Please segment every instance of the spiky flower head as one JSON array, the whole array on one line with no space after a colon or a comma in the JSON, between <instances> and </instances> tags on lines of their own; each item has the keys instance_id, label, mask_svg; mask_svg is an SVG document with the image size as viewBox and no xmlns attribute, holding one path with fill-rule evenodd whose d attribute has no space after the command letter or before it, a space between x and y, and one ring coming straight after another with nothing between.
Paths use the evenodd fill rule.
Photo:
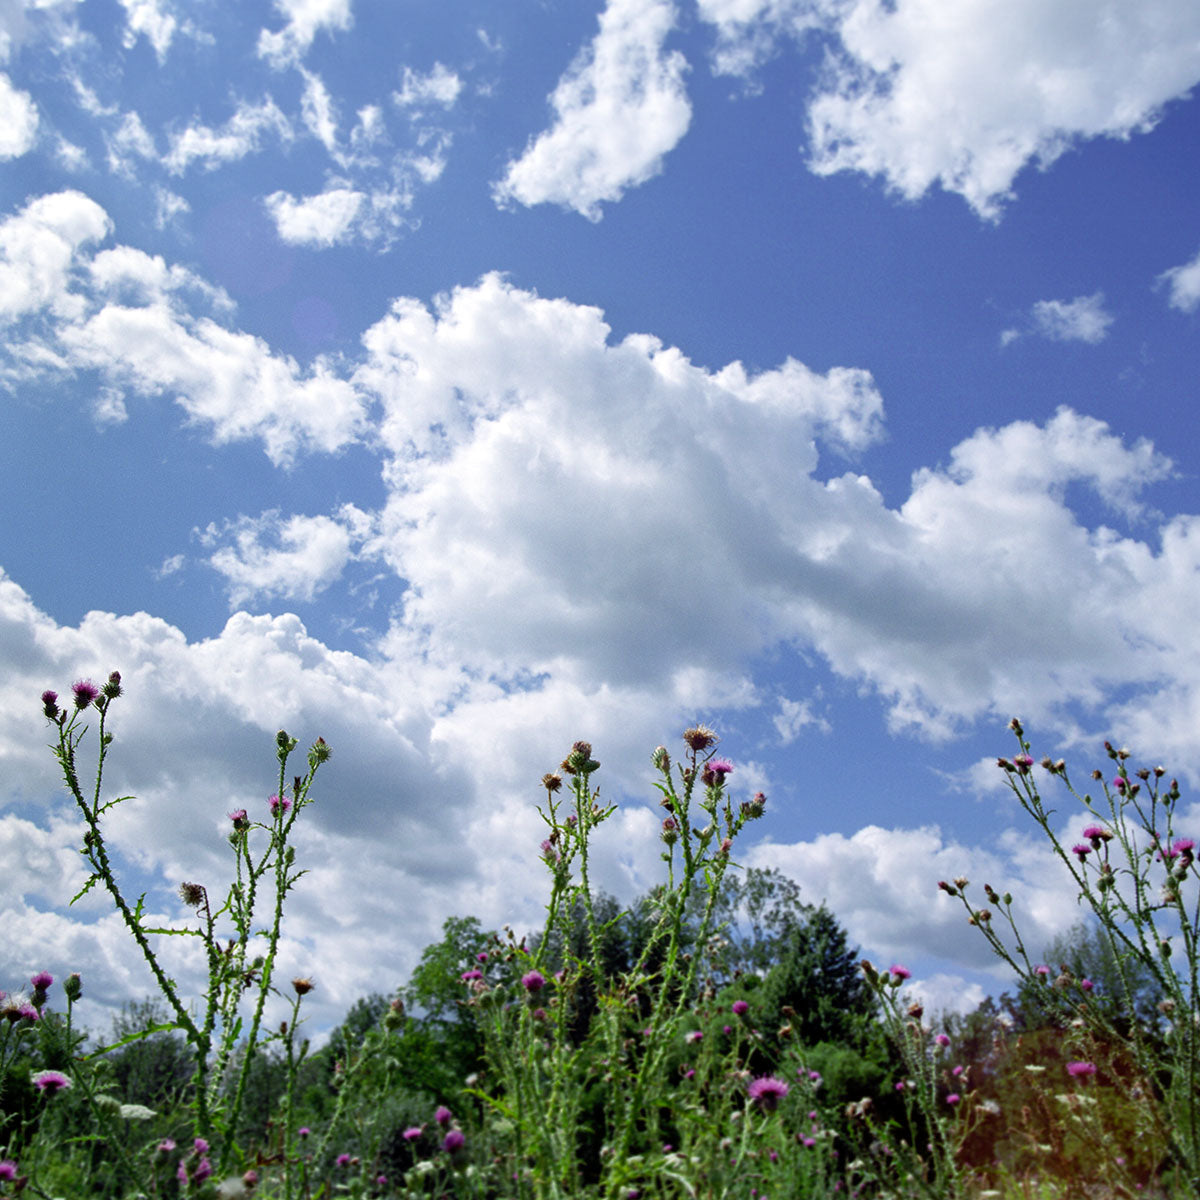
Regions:
<instances>
[{"instance_id":1,"label":"spiky flower head","mask_svg":"<svg viewBox=\"0 0 1200 1200\"><path fill-rule=\"evenodd\" d=\"M752 1080L748 1087L748 1095L750 1100L766 1111L774 1111L782 1100L788 1095L790 1088L786 1082L773 1076L763 1076Z\"/></svg>"},{"instance_id":2,"label":"spiky flower head","mask_svg":"<svg viewBox=\"0 0 1200 1200\"><path fill-rule=\"evenodd\" d=\"M73 972L63 981L63 990L68 999L73 1002L78 1000L82 994L82 985L79 973Z\"/></svg>"},{"instance_id":3,"label":"spiky flower head","mask_svg":"<svg viewBox=\"0 0 1200 1200\"><path fill-rule=\"evenodd\" d=\"M56 1094L69 1089L72 1085L71 1079L59 1071L49 1070L43 1070L32 1075L32 1082L37 1089L47 1096Z\"/></svg>"},{"instance_id":4,"label":"spiky flower head","mask_svg":"<svg viewBox=\"0 0 1200 1200\"><path fill-rule=\"evenodd\" d=\"M76 711L83 711L95 702L100 693L99 689L91 680L78 680L72 686Z\"/></svg>"},{"instance_id":5,"label":"spiky flower head","mask_svg":"<svg viewBox=\"0 0 1200 1200\"><path fill-rule=\"evenodd\" d=\"M731 1011L738 1016L744 1016L749 1010L749 1005L747 1001L743 999L736 999L731 1006Z\"/></svg>"},{"instance_id":6,"label":"spiky flower head","mask_svg":"<svg viewBox=\"0 0 1200 1200\"><path fill-rule=\"evenodd\" d=\"M522 976L521 983L527 992L534 994L542 990L546 984L546 979L539 970L533 970Z\"/></svg>"},{"instance_id":7,"label":"spiky flower head","mask_svg":"<svg viewBox=\"0 0 1200 1200\"><path fill-rule=\"evenodd\" d=\"M31 986L36 991L45 992L53 985L54 979L53 975L45 971L41 971L31 977Z\"/></svg>"},{"instance_id":8,"label":"spiky flower head","mask_svg":"<svg viewBox=\"0 0 1200 1200\"><path fill-rule=\"evenodd\" d=\"M698 724L685 730L682 736L685 743L692 751L701 752L717 744L718 738L715 732L702 724Z\"/></svg>"},{"instance_id":9,"label":"spiky flower head","mask_svg":"<svg viewBox=\"0 0 1200 1200\"><path fill-rule=\"evenodd\" d=\"M271 814L274 817L281 813L285 814L291 809L291 799L277 795L272 795L268 801Z\"/></svg>"},{"instance_id":10,"label":"spiky flower head","mask_svg":"<svg viewBox=\"0 0 1200 1200\"><path fill-rule=\"evenodd\" d=\"M548 772L542 778L542 786L546 789L548 793L554 793L560 791L562 786L562 778L558 773Z\"/></svg>"},{"instance_id":11,"label":"spiky flower head","mask_svg":"<svg viewBox=\"0 0 1200 1200\"><path fill-rule=\"evenodd\" d=\"M465 1136L461 1130L456 1128L452 1128L447 1131L442 1143L442 1148L445 1153L453 1155L462 1150L465 1145Z\"/></svg>"},{"instance_id":12,"label":"spiky flower head","mask_svg":"<svg viewBox=\"0 0 1200 1200\"><path fill-rule=\"evenodd\" d=\"M1066 1069L1068 1074L1073 1077L1077 1077L1090 1075L1094 1075L1097 1069L1094 1063L1082 1061L1071 1061L1066 1064Z\"/></svg>"},{"instance_id":13,"label":"spiky flower head","mask_svg":"<svg viewBox=\"0 0 1200 1200\"><path fill-rule=\"evenodd\" d=\"M440 1126L447 1126L453 1117L450 1109L444 1105L440 1105L435 1109L434 1118L435 1122Z\"/></svg>"},{"instance_id":14,"label":"spiky flower head","mask_svg":"<svg viewBox=\"0 0 1200 1200\"><path fill-rule=\"evenodd\" d=\"M205 888L201 885L189 882L185 882L180 885L179 892L181 898L188 907L197 907L204 902L206 895Z\"/></svg>"},{"instance_id":15,"label":"spiky flower head","mask_svg":"<svg viewBox=\"0 0 1200 1200\"><path fill-rule=\"evenodd\" d=\"M59 715L58 702L58 695L55 691L47 689L41 696L44 712L47 718L54 719Z\"/></svg>"},{"instance_id":16,"label":"spiky flower head","mask_svg":"<svg viewBox=\"0 0 1200 1200\"><path fill-rule=\"evenodd\" d=\"M292 985L293 989L298 996L303 996L312 991L315 985L310 977L295 977L292 981Z\"/></svg>"},{"instance_id":17,"label":"spiky flower head","mask_svg":"<svg viewBox=\"0 0 1200 1200\"><path fill-rule=\"evenodd\" d=\"M121 674L117 671L112 671L102 687L102 691L106 698L111 700L119 697L122 693L121 680Z\"/></svg>"}]
</instances>

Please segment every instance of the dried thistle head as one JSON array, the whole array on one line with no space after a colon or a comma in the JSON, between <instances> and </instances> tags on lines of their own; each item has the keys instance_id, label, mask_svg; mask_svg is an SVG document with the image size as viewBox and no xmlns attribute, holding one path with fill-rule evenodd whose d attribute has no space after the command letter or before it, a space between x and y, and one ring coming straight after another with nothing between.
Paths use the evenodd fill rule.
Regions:
<instances>
[{"instance_id":1,"label":"dried thistle head","mask_svg":"<svg viewBox=\"0 0 1200 1200\"><path fill-rule=\"evenodd\" d=\"M698 724L685 730L682 736L685 743L692 751L701 752L716 745L719 740L715 732L702 724Z\"/></svg>"}]
</instances>

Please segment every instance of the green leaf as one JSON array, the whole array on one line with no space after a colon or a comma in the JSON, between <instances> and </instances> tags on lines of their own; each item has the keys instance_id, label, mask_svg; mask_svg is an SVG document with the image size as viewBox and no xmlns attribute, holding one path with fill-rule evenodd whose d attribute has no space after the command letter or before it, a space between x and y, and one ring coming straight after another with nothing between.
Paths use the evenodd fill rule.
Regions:
<instances>
[{"instance_id":1,"label":"green leaf","mask_svg":"<svg viewBox=\"0 0 1200 1200\"><path fill-rule=\"evenodd\" d=\"M99 873L93 873L79 891L70 900L69 905L72 905L89 891L101 877Z\"/></svg>"},{"instance_id":2,"label":"green leaf","mask_svg":"<svg viewBox=\"0 0 1200 1200\"><path fill-rule=\"evenodd\" d=\"M174 1023L166 1022L151 1025L142 1030L127 1035L118 1041L98 1049L87 1056L88 1059L97 1058L131 1043L143 1040L157 1033L174 1031L179 1027ZM97 1096L97 1102L105 1098Z\"/></svg>"}]
</instances>

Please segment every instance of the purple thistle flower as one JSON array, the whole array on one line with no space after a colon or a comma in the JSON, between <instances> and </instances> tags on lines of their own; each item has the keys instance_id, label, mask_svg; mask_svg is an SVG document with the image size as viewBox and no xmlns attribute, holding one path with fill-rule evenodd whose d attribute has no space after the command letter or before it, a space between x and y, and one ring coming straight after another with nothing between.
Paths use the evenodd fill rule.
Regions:
<instances>
[{"instance_id":1,"label":"purple thistle flower","mask_svg":"<svg viewBox=\"0 0 1200 1200\"><path fill-rule=\"evenodd\" d=\"M186 1164L181 1160L177 1166L176 1175L177 1180L182 1184L186 1186L189 1181L189 1176Z\"/></svg>"},{"instance_id":2,"label":"purple thistle flower","mask_svg":"<svg viewBox=\"0 0 1200 1200\"><path fill-rule=\"evenodd\" d=\"M227 814L233 825L235 831L242 831L249 827L249 819L247 810L243 808L237 809Z\"/></svg>"},{"instance_id":3,"label":"purple thistle flower","mask_svg":"<svg viewBox=\"0 0 1200 1200\"><path fill-rule=\"evenodd\" d=\"M699 1043L703 1038L703 1031L697 1030L685 1033L685 1040L690 1043Z\"/></svg>"},{"instance_id":4,"label":"purple thistle flower","mask_svg":"<svg viewBox=\"0 0 1200 1200\"><path fill-rule=\"evenodd\" d=\"M407 1142L413 1142L420 1139L423 1132L422 1128L418 1126L410 1126L403 1131L402 1136Z\"/></svg>"},{"instance_id":5,"label":"purple thistle flower","mask_svg":"<svg viewBox=\"0 0 1200 1200\"><path fill-rule=\"evenodd\" d=\"M539 970L533 970L522 976L521 982L526 991L532 994L538 992L544 988L546 984L546 979Z\"/></svg>"},{"instance_id":6,"label":"purple thistle flower","mask_svg":"<svg viewBox=\"0 0 1200 1200\"><path fill-rule=\"evenodd\" d=\"M766 1111L772 1111L776 1109L779 1103L789 1092L789 1085L784 1081L772 1076L763 1076L752 1080L748 1087L748 1095L751 1101L757 1104Z\"/></svg>"},{"instance_id":7,"label":"purple thistle flower","mask_svg":"<svg viewBox=\"0 0 1200 1200\"><path fill-rule=\"evenodd\" d=\"M349 1166L351 1162L351 1155L348 1153L341 1153L336 1158L335 1162L338 1167L345 1168Z\"/></svg>"},{"instance_id":8,"label":"purple thistle flower","mask_svg":"<svg viewBox=\"0 0 1200 1200\"><path fill-rule=\"evenodd\" d=\"M1172 852L1176 855L1185 855L1192 858L1195 847L1195 841L1190 838L1181 838L1175 840L1172 846Z\"/></svg>"},{"instance_id":9,"label":"purple thistle flower","mask_svg":"<svg viewBox=\"0 0 1200 1200\"><path fill-rule=\"evenodd\" d=\"M91 680L78 680L72 686L76 711L82 711L90 706L100 694L100 690Z\"/></svg>"},{"instance_id":10,"label":"purple thistle flower","mask_svg":"<svg viewBox=\"0 0 1200 1200\"><path fill-rule=\"evenodd\" d=\"M298 1128L297 1132L297 1136L303 1139L309 1137L311 1133L310 1128L306 1126Z\"/></svg>"},{"instance_id":11,"label":"purple thistle flower","mask_svg":"<svg viewBox=\"0 0 1200 1200\"><path fill-rule=\"evenodd\" d=\"M956 1105L960 1102L961 1098L958 1093L949 1093L946 1097L946 1103L952 1106Z\"/></svg>"},{"instance_id":12,"label":"purple thistle flower","mask_svg":"<svg viewBox=\"0 0 1200 1200\"><path fill-rule=\"evenodd\" d=\"M1087 978L1082 978L1079 983L1080 988L1085 992L1091 992L1094 988L1094 982Z\"/></svg>"},{"instance_id":13,"label":"purple thistle flower","mask_svg":"<svg viewBox=\"0 0 1200 1200\"><path fill-rule=\"evenodd\" d=\"M463 982L467 982L483 979L483 973L477 969L472 969L462 972L460 977Z\"/></svg>"},{"instance_id":14,"label":"purple thistle flower","mask_svg":"<svg viewBox=\"0 0 1200 1200\"><path fill-rule=\"evenodd\" d=\"M489 956L487 952L479 952L476 956L476 960L481 963L485 963L489 960Z\"/></svg>"},{"instance_id":15,"label":"purple thistle flower","mask_svg":"<svg viewBox=\"0 0 1200 1200\"><path fill-rule=\"evenodd\" d=\"M207 1154L209 1150L209 1145L205 1139L198 1137L194 1139L193 1148L196 1153L202 1155Z\"/></svg>"},{"instance_id":16,"label":"purple thistle flower","mask_svg":"<svg viewBox=\"0 0 1200 1200\"><path fill-rule=\"evenodd\" d=\"M43 704L44 713L46 717L53 720L59 716L58 702L58 694L54 691L48 689L42 693L41 699Z\"/></svg>"},{"instance_id":17,"label":"purple thistle flower","mask_svg":"<svg viewBox=\"0 0 1200 1200\"><path fill-rule=\"evenodd\" d=\"M69 1089L72 1085L70 1078L60 1072L52 1070L46 1070L33 1074L32 1083L45 1095L53 1095L61 1091Z\"/></svg>"},{"instance_id":18,"label":"purple thistle flower","mask_svg":"<svg viewBox=\"0 0 1200 1200\"><path fill-rule=\"evenodd\" d=\"M286 797L282 797L278 795L272 795L269 799L269 805L272 816L276 816L281 811L285 814L291 809L291 800Z\"/></svg>"},{"instance_id":19,"label":"purple thistle flower","mask_svg":"<svg viewBox=\"0 0 1200 1200\"><path fill-rule=\"evenodd\" d=\"M0 1160L0 1181L7 1182L15 1180L17 1176L17 1164L14 1160L8 1159Z\"/></svg>"},{"instance_id":20,"label":"purple thistle flower","mask_svg":"<svg viewBox=\"0 0 1200 1200\"><path fill-rule=\"evenodd\" d=\"M462 1131L456 1128L453 1128L448 1130L442 1143L442 1148L446 1153L453 1154L463 1149L466 1139Z\"/></svg>"},{"instance_id":21,"label":"purple thistle flower","mask_svg":"<svg viewBox=\"0 0 1200 1200\"><path fill-rule=\"evenodd\" d=\"M895 979L903 981L911 978L911 971L903 965L897 964L892 966L890 970L892 975Z\"/></svg>"},{"instance_id":22,"label":"purple thistle flower","mask_svg":"<svg viewBox=\"0 0 1200 1200\"><path fill-rule=\"evenodd\" d=\"M1094 847L1099 849L1099 842L1111 840L1112 835L1105 827L1097 825L1091 825L1086 827L1082 831L1082 836L1092 841Z\"/></svg>"},{"instance_id":23,"label":"purple thistle flower","mask_svg":"<svg viewBox=\"0 0 1200 1200\"><path fill-rule=\"evenodd\" d=\"M1091 852L1093 848L1090 843L1077 843L1071 847L1072 853L1076 855L1082 863Z\"/></svg>"},{"instance_id":24,"label":"purple thistle flower","mask_svg":"<svg viewBox=\"0 0 1200 1200\"><path fill-rule=\"evenodd\" d=\"M176 1148L176 1144L172 1138L165 1138L157 1145L157 1151L162 1154L168 1154Z\"/></svg>"},{"instance_id":25,"label":"purple thistle flower","mask_svg":"<svg viewBox=\"0 0 1200 1200\"><path fill-rule=\"evenodd\" d=\"M1035 974L1042 977L1048 976L1050 972L1048 966L1043 964L1035 967Z\"/></svg>"},{"instance_id":26,"label":"purple thistle flower","mask_svg":"<svg viewBox=\"0 0 1200 1200\"><path fill-rule=\"evenodd\" d=\"M213 1169L211 1162L207 1157L201 1157L193 1171L191 1180L195 1183L201 1183L212 1175Z\"/></svg>"},{"instance_id":27,"label":"purple thistle flower","mask_svg":"<svg viewBox=\"0 0 1200 1200\"><path fill-rule=\"evenodd\" d=\"M732 1026L725 1024L722 1028L724 1034L728 1035L732 1034L733 1030Z\"/></svg>"},{"instance_id":28,"label":"purple thistle flower","mask_svg":"<svg viewBox=\"0 0 1200 1200\"><path fill-rule=\"evenodd\" d=\"M743 999L737 999L732 1003L731 1008L732 1012L738 1016L744 1016L749 1010L749 1003Z\"/></svg>"},{"instance_id":29,"label":"purple thistle flower","mask_svg":"<svg viewBox=\"0 0 1200 1200\"><path fill-rule=\"evenodd\" d=\"M723 759L714 759L708 765L709 769L720 778L733 772L733 765L729 760Z\"/></svg>"},{"instance_id":30,"label":"purple thistle flower","mask_svg":"<svg viewBox=\"0 0 1200 1200\"><path fill-rule=\"evenodd\" d=\"M1112 781L1112 786L1117 792L1123 794L1128 786L1128 782L1123 776L1117 776Z\"/></svg>"},{"instance_id":31,"label":"purple thistle flower","mask_svg":"<svg viewBox=\"0 0 1200 1200\"><path fill-rule=\"evenodd\" d=\"M51 987L54 981L54 977L49 972L41 971L31 977L31 986L37 991L45 992Z\"/></svg>"},{"instance_id":32,"label":"purple thistle flower","mask_svg":"<svg viewBox=\"0 0 1200 1200\"><path fill-rule=\"evenodd\" d=\"M1068 1074L1073 1077L1092 1075L1096 1074L1096 1067L1093 1063L1082 1061L1071 1061L1066 1064L1066 1069Z\"/></svg>"},{"instance_id":33,"label":"purple thistle flower","mask_svg":"<svg viewBox=\"0 0 1200 1200\"><path fill-rule=\"evenodd\" d=\"M436 1123L440 1126L444 1126L448 1125L453 1116L451 1112L445 1105L439 1105L435 1111L434 1118Z\"/></svg>"},{"instance_id":34,"label":"purple thistle flower","mask_svg":"<svg viewBox=\"0 0 1200 1200\"><path fill-rule=\"evenodd\" d=\"M950 1046L950 1040L949 1036L943 1033L938 1033L935 1038L935 1042L942 1047Z\"/></svg>"},{"instance_id":35,"label":"purple thistle flower","mask_svg":"<svg viewBox=\"0 0 1200 1200\"><path fill-rule=\"evenodd\" d=\"M37 1008L33 1004L26 1000L19 1004L15 1010L15 1018L10 1017L10 1019L26 1019L30 1021L36 1021L40 1019L40 1014Z\"/></svg>"}]
</instances>

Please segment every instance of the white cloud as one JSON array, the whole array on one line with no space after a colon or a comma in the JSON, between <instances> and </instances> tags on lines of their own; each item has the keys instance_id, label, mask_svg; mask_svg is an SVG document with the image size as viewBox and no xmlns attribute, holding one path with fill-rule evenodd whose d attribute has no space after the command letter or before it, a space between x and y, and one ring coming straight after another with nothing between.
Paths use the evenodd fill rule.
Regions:
<instances>
[{"instance_id":1,"label":"white cloud","mask_svg":"<svg viewBox=\"0 0 1200 1200\"><path fill-rule=\"evenodd\" d=\"M1164 104L1187 93L1200 79L1200 7L1177 0L1150 0L1134 5L1106 5L1101 17L1093 5L1046 4L1043 0L964 0L950 5L939 0L855 0L832 10L841 45L830 60L828 79L810 105L811 167L821 175L849 169L880 176L902 196L914 200L936 184L963 196L982 217L997 218L1018 173L1030 162L1047 166L1080 139L1102 136L1124 138L1153 127Z\"/></svg>"},{"instance_id":2,"label":"white cloud","mask_svg":"<svg viewBox=\"0 0 1200 1200\"><path fill-rule=\"evenodd\" d=\"M109 168L117 173L133 178L133 159L154 160L159 156L152 136L146 128L139 114L135 112L128 112L123 115L119 125L110 133L104 134Z\"/></svg>"},{"instance_id":3,"label":"white cloud","mask_svg":"<svg viewBox=\"0 0 1200 1200\"><path fill-rule=\"evenodd\" d=\"M331 96L320 77L314 73L301 68L301 73L305 84L302 100L302 116L306 127L323 145L330 154L337 154L337 117Z\"/></svg>"},{"instance_id":4,"label":"white cloud","mask_svg":"<svg viewBox=\"0 0 1200 1200\"><path fill-rule=\"evenodd\" d=\"M6 74L0 72L0 159L18 158L28 152L35 145L38 120L37 107L28 93L15 88Z\"/></svg>"},{"instance_id":5,"label":"white cloud","mask_svg":"<svg viewBox=\"0 0 1200 1200\"><path fill-rule=\"evenodd\" d=\"M774 54L781 37L802 38L805 33L826 23L838 6L828 0L698 0L698 11L701 19L715 26L718 39L712 58L714 71L718 74L734 75L749 79L760 65Z\"/></svg>"},{"instance_id":6,"label":"white cloud","mask_svg":"<svg viewBox=\"0 0 1200 1200\"><path fill-rule=\"evenodd\" d=\"M351 0L274 0L274 7L288 22L280 31L261 30L258 44L258 55L267 60L274 69L281 69L299 62L307 52L319 31L346 31L352 22Z\"/></svg>"},{"instance_id":7,"label":"white cloud","mask_svg":"<svg viewBox=\"0 0 1200 1200\"><path fill-rule=\"evenodd\" d=\"M773 719L774 726L783 745L788 745L795 741L803 729L813 726L823 733L829 733L832 728L827 718L814 710L814 704L812 699L797 701L784 697L779 697L779 711ZM814 698L819 701L819 694Z\"/></svg>"},{"instance_id":8,"label":"white cloud","mask_svg":"<svg viewBox=\"0 0 1200 1200\"><path fill-rule=\"evenodd\" d=\"M124 39L126 48L132 47L140 36L145 36L153 47L160 63L164 60L178 25L177 19L164 4L163 0L119 0L126 13L126 28Z\"/></svg>"},{"instance_id":9,"label":"white cloud","mask_svg":"<svg viewBox=\"0 0 1200 1200\"><path fill-rule=\"evenodd\" d=\"M121 391L111 388L103 388L92 400L92 413L94 422L100 427L104 427L122 424L128 420L128 412Z\"/></svg>"},{"instance_id":10,"label":"white cloud","mask_svg":"<svg viewBox=\"0 0 1200 1200\"><path fill-rule=\"evenodd\" d=\"M670 0L608 0L596 38L562 78L550 98L556 123L530 144L519 159L510 163L503 180L493 190L499 204L515 201L528 206L548 201L574 209L593 221L601 218L601 202L618 200L628 187L640 185L660 172L663 157L682 139L690 123L691 111L683 81L687 63L679 52L664 53L663 44L676 23L676 11Z\"/></svg>"},{"instance_id":11,"label":"white cloud","mask_svg":"<svg viewBox=\"0 0 1200 1200\"><path fill-rule=\"evenodd\" d=\"M56 314L66 315L80 310L80 300L68 290L68 285L82 248L107 236L112 226L102 208L80 192L69 191L40 197L30 202L22 212L0 222L0 320L15 318L44 307Z\"/></svg>"},{"instance_id":12,"label":"white cloud","mask_svg":"<svg viewBox=\"0 0 1200 1200\"><path fill-rule=\"evenodd\" d=\"M155 204L155 214L154 219L155 227L161 230L173 222L175 218L190 211L190 204L185 198L161 186L156 186L154 190Z\"/></svg>"},{"instance_id":13,"label":"white cloud","mask_svg":"<svg viewBox=\"0 0 1200 1200\"><path fill-rule=\"evenodd\" d=\"M462 82L458 75L438 61L429 73L423 75L405 66L403 73L401 89L393 95L394 102L400 107L411 108L422 108L428 105L436 105L447 110L454 105L462 89Z\"/></svg>"},{"instance_id":14,"label":"white cloud","mask_svg":"<svg viewBox=\"0 0 1200 1200\"><path fill-rule=\"evenodd\" d=\"M1103 293L1098 292L1090 295L1078 297L1070 301L1050 300L1038 301L1031 308L1028 332L1054 341L1079 341L1094 345L1104 340L1114 319L1105 309ZM1008 346L1022 336L1023 329L1011 328L1001 332L1001 345Z\"/></svg>"},{"instance_id":15,"label":"white cloud","mask_svg":"<svg viewBox=\"0 0 1200 1200\"><path fill-rule=\"evenodd\" d=\"M212 553L208 562L226 579L231 610L248 603L260 604L274 598L309 601L335 581L353 556L354 530L365 516L349 506L335 518L321 515L310 517L294 515L284 520L276 509L255 518L243 517L221 529L210 525L202 540L209 546L232 538L233 545L222 545Z\"/></svg>"},{"instance_id":16,"label":"white cloud","mask_svg":"<svg viewBox=\"0 0 1200 1200\"><path fill-rule=\"evenodd\" d=\"M232 117L219 130L199 123L170 135L170 149L163 161L171 174L181 174L195 162L199 162L207 169L212 169L224 163L240 159L259 150L263 136L270 133L287 143L293 135L289 120L269 97L256 105L243 102L239 103Z\"/></svg>"},{"instance_id":17,"label":"white cloud","mask_svg":"<svg viewBox=\"0 0 1200 1200\"><path fill-rule=\"evenodd\" d=\"M88 260L84 247L108 235L111 225L102 208L77 191L39 197L0 225L0 319L37 315L43 323L41 335L24 364L24 370L97 370L103 385L125 392L171 396L194 422L208 424L216 442L259 437L274 463L289 464L304 450L334 451L357 439L364 429L365 400L321 358L304 370L292 359L274 354L264 341L189 311L189 301L223 316L232 308L228 296L188 270L127 246L109 247Z\"/></svg>"},{"instance_id":18,"label":"white cloud","mask_svg":"<svg viewBox=\"0 0 1200 1200\"><path fill-rule=\"evenodd\" d=\"M1158 283L1167 285L1169 292L1169 304L1181 312L1193 312L1200 303L1200 253L1188 263L1170 269L1159 276Z\"/></svg>"},{"instance_id":19,"label":"white cloud","mask_svg":"<svg viewBox=\"0 0 1200 1200\"><path fill-rule=\"evenodd\" d=\"M363 193L344 187L332 187L317 195L297 199L285 192L276 192L265 198L264 203L283 241L293 244L307 244L324 247L335 245L347 239L366 199Z\"/></svg>"}]
</instances>

